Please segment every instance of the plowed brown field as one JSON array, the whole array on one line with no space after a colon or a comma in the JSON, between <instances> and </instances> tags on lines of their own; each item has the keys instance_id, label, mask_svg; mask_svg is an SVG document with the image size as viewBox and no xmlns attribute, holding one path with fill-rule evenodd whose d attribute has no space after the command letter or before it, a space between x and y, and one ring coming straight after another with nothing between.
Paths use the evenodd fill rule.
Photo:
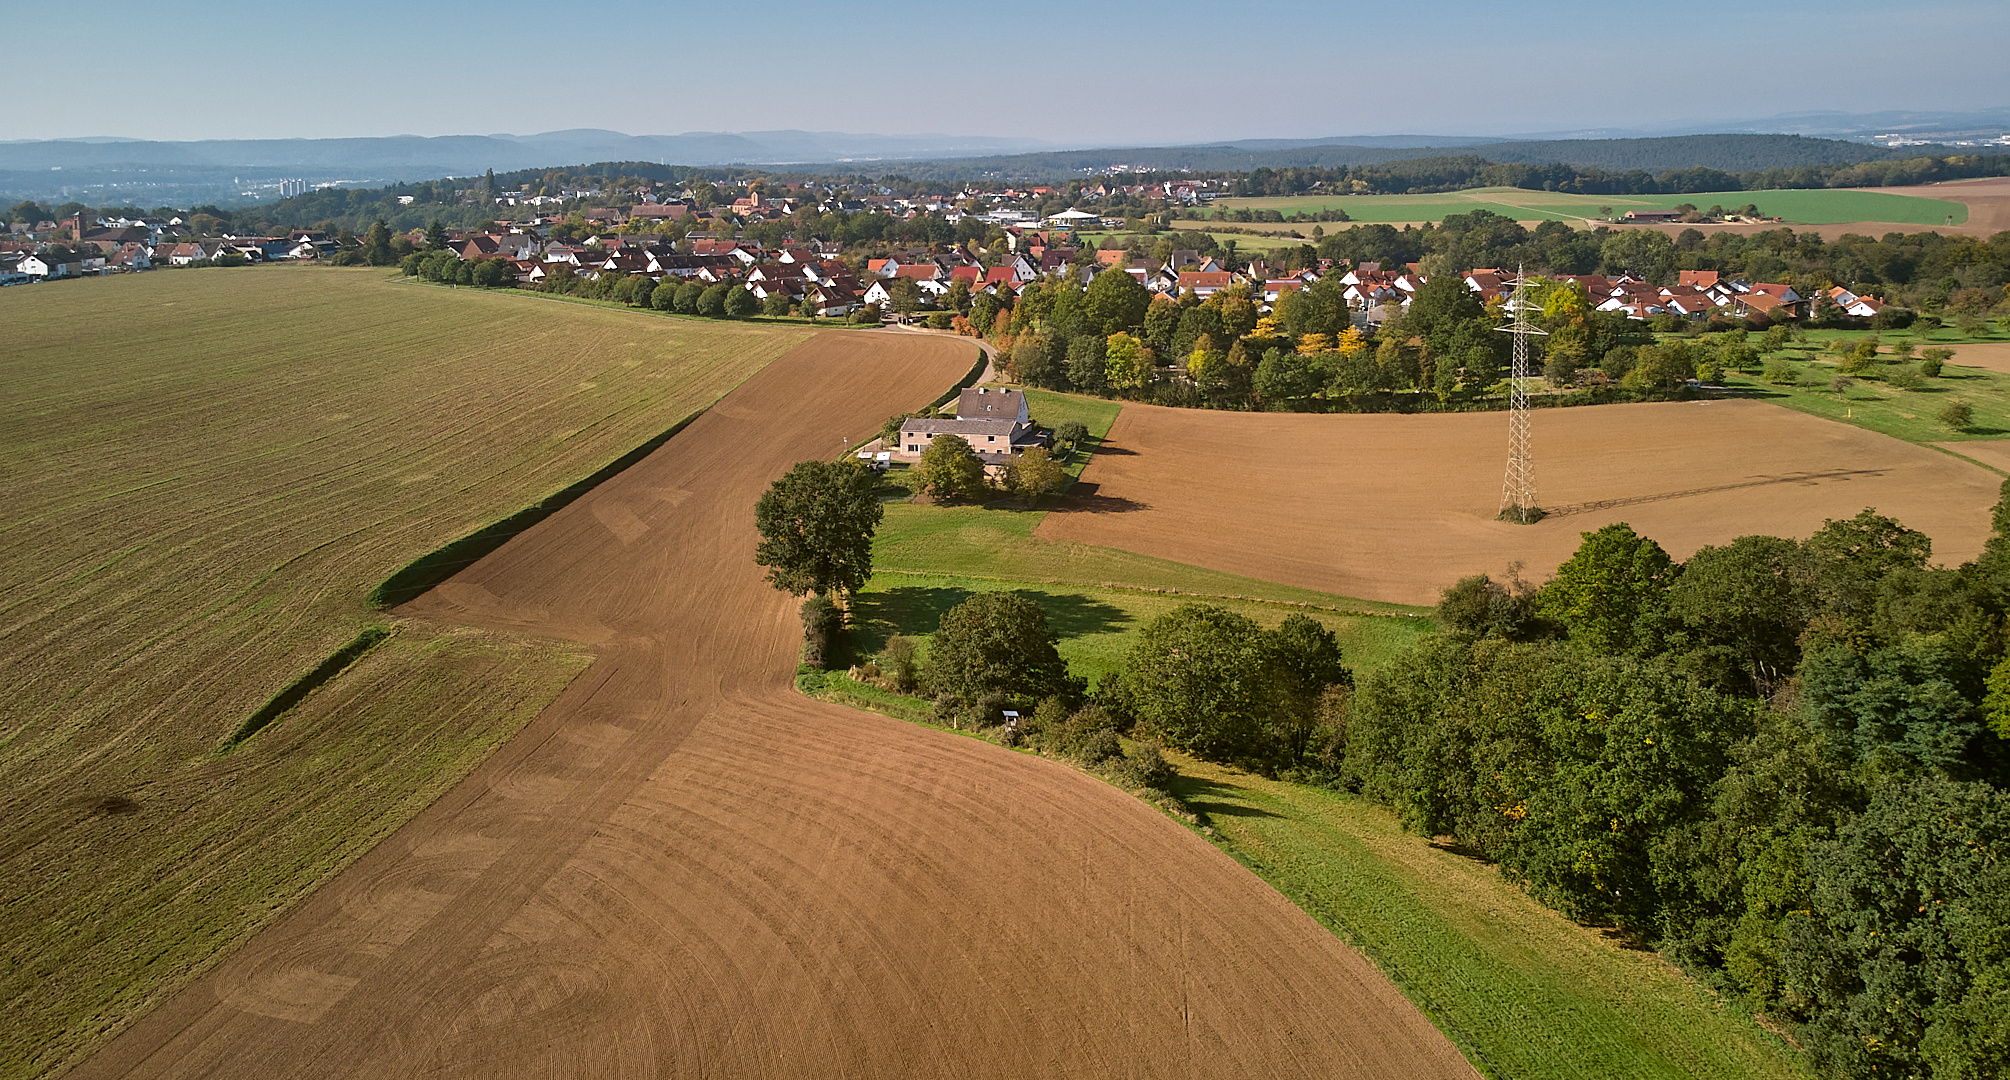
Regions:
<instances>
[{"instance_id":1,"label":"plowed brown field","mask_svg":"<svg viewBox=\"0 0 2010 1080\"><path fill-rule=\"evenodd\" d=\"M1044 538L1112 546L1254 577L1375 600L1433 604L1440 590L1466 574L1500 572L1517 560L1537 583L1576 551L1582 532L1624 520L1681 559L1700 547L1755 533L1804 538L1829 518L1849 517L1868 505L1932 536L1937 560L1952 565L1980 553L2000 477L1925 447L1751 400L1606 406L1538 411L1533 417L1540 502L1552 515L1528 527L1496 521L1506 457L1507 417L1501 413L1416 415L1299 415L1231 413L1127 405L1084 475L1094 501L1050 514L1037 531Z\"/></svg>"},{"instance_id":2,"label":"plowed brown field","mask_svg":"<svg viewBox=\"0 0 2010 1080\"><path fill-rule=\"evenodd\" d=\"M1943 228L1934 231L1967 233L1986 237L2010 229L2010 178L1999 177L1949 182L1915 187L1867 188L1858 190L1888 192L1893 194L1932 198L1962 203L1968 207L1969 217L1965 224L1951 229ZM1858 227L1856 231L1868 235L1881 235L1869 231L1869 227ZM1893 226L1904 231L1916 231L1912 228Z\"/></svg>"},{"instance_id":3,"label":"plowed brown field","mask_svg":"<svg viewBox=\"0 0 2010 1080\"><path fill-rule=\"evenodd\" d=\"M599 660L521 734L448 795L202 979L78 1068L76 1077L1402 1076L1475 1076L1453 1047L1359 955L1215 848L1127 795L1049 761L800 698L788 683L799 636L793 602L766 588L751 561L754 497L795 459L826 454L962 373L968 352L922 338L827 335L775 361L659 451L410 606L404 615L577 638L599 648Z\"/></svg>"}]
</instances>

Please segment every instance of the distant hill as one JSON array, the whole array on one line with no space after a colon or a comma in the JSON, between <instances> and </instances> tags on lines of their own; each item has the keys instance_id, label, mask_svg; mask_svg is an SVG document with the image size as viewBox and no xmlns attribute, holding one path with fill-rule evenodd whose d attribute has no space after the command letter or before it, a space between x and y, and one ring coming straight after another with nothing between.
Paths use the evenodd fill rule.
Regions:
<instances>
[{"instance_id":1,"label":"distant hill","mask_svg":"<svg viewBox=\"0 0 2010 1080\"><path fill-rule=\"evenodd\" d=\"M0 199L140 206L243 205L274 200L282 178L349 187L381 187L398 182L562 167L581 162L642 162L699 167L738 165L808 175L903 175L916 180L1052 181L1121 169L1210 172L1299 167L1353 167L1445 157L1448 150L1504 164L1561 165L1618 172L1707 168L1729 173L1849 165L1971 150L1937 146L1886 147L1859 142L1776 134L1694 134L1644 138L1504 140L1461 136L1388 136L1303 140L1261 139L1205 145L1071 150L1044 149L1024 140L936 135L902 136L793 131L632 136L607 130L579 129L525 136L507 135L175 142L99 139L0 142Z\"/></svg>"},{"instance_id":2,"label":"distant hill","mask_svg":"<svg viewBox=\"0 0 2010 1080\"><path fill-rule=\"evenodd\" d=\"M1948 148L1915 146L1896 148L1794 135L1722 134L1630 139L1471 142L1447 140L1433 144L1496 162L1536 164L1558 163L1622 172L1636 169L1651 172L1697 167L1733 172L1892 160L1948 152ZM975 177L1021 180L1054 180L1120 168L1203 172L1298 167L1332 168L1441 157L1444 151L1430 146L1298 145L1270 148L1259 142L1207 146L1057 151L893 164L887 168L916 179ZM798 169L848 172L856 169L831 163Z\"/></svg>"}]
</instances>

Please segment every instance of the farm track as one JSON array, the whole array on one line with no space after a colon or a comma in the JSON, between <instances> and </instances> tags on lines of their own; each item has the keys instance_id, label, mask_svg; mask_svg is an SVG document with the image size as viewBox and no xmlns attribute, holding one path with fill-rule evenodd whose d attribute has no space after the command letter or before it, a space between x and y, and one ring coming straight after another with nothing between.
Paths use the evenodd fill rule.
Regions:
<instances>
[{"instance_id":1,"label":"farm track","mask_svg":"<svg viewBox=\"0 0 2010 1080\"><path fill-rule=\"evenodd\" d=\"M766 588L751 561L753 498L794 459L821 455L963 372L960 350L903 335L825 335L773 362L659 451L400 611L415 620L560 636L596 645L600 656L548 709L459 786L187 990L125 1032L73 1073L74 1077L614 1076L1475 1076L1453 1047L1360 956L1216 849L1136 799L1055 763L803 698L788 683L799 635L793 602Z\"/></svg>"},{"instance_id":2,"label":"farm track","mask_svg":"<svg viewBox=\"0 0 2010 1080\"><path fill-rule=\"evenodd\" d=\"M1623 520L1682 560L1699 548L1755 533L1805 538L1829 518L1846 518L1869 506L1931 536L1936 561L1952 566L1980 553L2001 478L1969 462L1879 434L1755 401L1719 400L1538 410L1533 417L1540 504L1558 512L1527 527L1495 521L1506 455L1507 419L1503 413L1334 415L1227 413L1127 404L1082 480L1092 501L1066 500L1036 530L1042 538L1116 547L1224 571L1366 599L1428 604L1460 577L1519 565L1538 584L1577 549L1581 533Z\"/></svg>"}]
</instances>

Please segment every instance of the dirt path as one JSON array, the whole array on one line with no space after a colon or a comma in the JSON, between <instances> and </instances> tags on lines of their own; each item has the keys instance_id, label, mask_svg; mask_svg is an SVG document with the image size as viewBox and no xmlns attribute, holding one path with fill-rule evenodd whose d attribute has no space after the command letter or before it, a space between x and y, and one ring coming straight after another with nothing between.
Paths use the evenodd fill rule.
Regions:
<instances>
[{"instance_id":1,"label":"dirt path","mask_svg":"<svg viewBox=\"0 0 2010 1080\"><path fill-rule=\"evenodd\" d=\"M799 634L793 603L765 587L750 560L754 497L793 460L827 453L967 371L969 353L915 336L829 334L775 362L649 458L412 605L411 616L557 634L597 644L602 657L522 734L436 805L73 1073L74 1077L582 1077L1475 1076L1449 1043L1356 953L1225 855L1131 797L1051 762L802 698L788 684Z\"/></svg>"},{"instance_id":2,"label":"dirt path","mask_svg":"<svg viewBox=\"0 0 2010 1080\"><path fill-rule=\"evenodd\" d=\"M1540 503L1554 515L1527 527L1496 522L1507 451L1507 417L1501 412L1407 416L1247 414L1126 405L1082 479L1095 502L1050 514L1037 531L1044 538L1103 545L1366 599L1427 604L1459 577L1523 563L1526 578L1539 583L1576 550L1581 533L1624 520L1681 560L1702 546L1757 533L1805 538L1828 518L1847 518L1869 505L1933 537L1935 560L1950 565L1973 558L1981 549L2001 478L1971 464L1899 440L1755 401L1716 401L1538 410L1533 417Z\"/></svg>"}]
</instances>

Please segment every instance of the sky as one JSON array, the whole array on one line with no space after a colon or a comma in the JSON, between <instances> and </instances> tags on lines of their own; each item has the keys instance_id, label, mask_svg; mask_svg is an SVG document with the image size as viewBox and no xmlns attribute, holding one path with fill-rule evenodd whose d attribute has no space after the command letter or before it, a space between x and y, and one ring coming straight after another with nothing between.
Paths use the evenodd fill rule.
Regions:
<instances>
[{"instance_id":1,"label":"sky","mask_svg":"<svg viewBox=\"0 0 2010 1080\"><path fill-rule=\"evenodd\" d=\"M1566 0L1436 0L1024 1L987 4L765 0L761 4L422 0L297 3L35 0L0 18L0 40L90 59L55 79L18 79L0 118L0 140L113 136L165 140L517 133L593 127L639 134L785 129L1001 136L1077 146L1386 134L1500 135L1757 117L1804 111L1965 110L2010 106L2010 3L2000 0L1707 1L1638 7Z\"/></svg>"}]
</instances>

